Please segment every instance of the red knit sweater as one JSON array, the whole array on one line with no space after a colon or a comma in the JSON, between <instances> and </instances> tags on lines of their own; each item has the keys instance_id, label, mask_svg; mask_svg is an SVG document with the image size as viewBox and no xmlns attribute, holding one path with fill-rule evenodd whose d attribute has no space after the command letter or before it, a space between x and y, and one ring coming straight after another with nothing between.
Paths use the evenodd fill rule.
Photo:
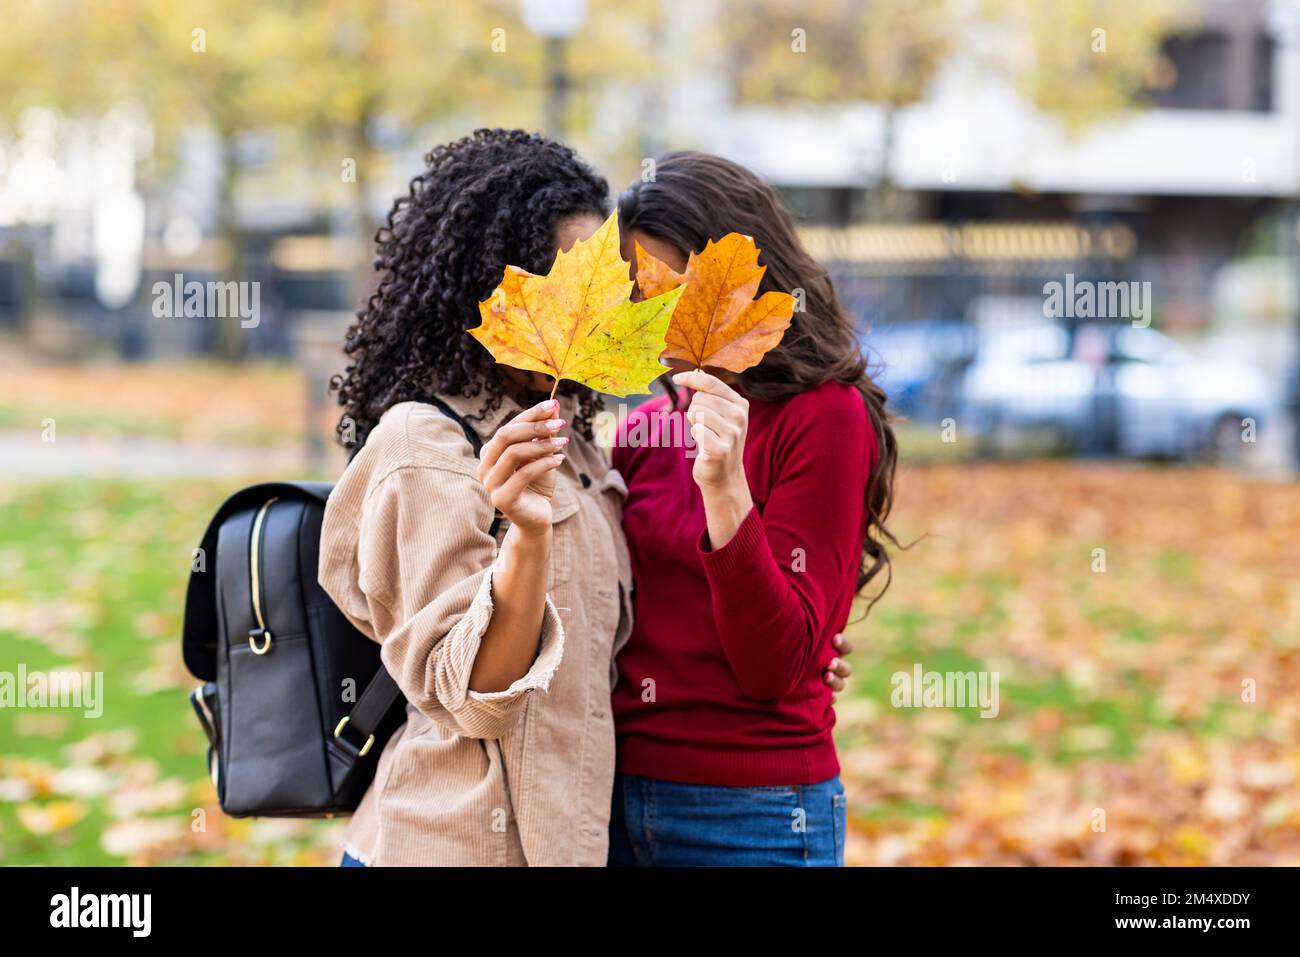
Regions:
<instances>
[{"instance_id":1,"label":"red knit sweater","mask_svg":"<svg viewBox=\"0 0 1300 957\"><path fill-rule=\"evenodd\" d=\"M832 638L848 621L863 546L866 484L879 454L865 407L857 389L834 382L786 400L766 402L751 399L744 466L755 506L730 543L710 551L702 496L691 475L694 460L683 446L685 395L675 410L663 396L636 409L621 428L613 459L630 488L623 517L633 562L635 622L630 640L617 659L620 679L613 696L619 771L671 781L728 786L811 784L833 777L839 769L832 739L834 714L822 675L834 655Z\"/></svg>"}]
</instances>

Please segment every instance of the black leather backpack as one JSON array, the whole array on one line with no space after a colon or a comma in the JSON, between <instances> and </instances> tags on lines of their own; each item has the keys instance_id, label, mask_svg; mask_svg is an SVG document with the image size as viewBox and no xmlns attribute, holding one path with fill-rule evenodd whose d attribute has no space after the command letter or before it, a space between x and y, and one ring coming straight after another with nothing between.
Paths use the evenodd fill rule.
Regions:
<instances>
[{"instance_id":1,"label":"black leather backpack","mask_svg":"<svg viewBox=\"0 0 1300 957\"><path fill-rule=\"evenodd\" d=\"M209 740L208 765L223 811L232 816L305 817L344 815L353 812L371 782L382 747L405 719L405 698L380 661L379 645L353 627L317 582L320 534L329 483L279 482L250 486L232 495L214 515L195 555L187 591L182 652L187 669L203 683L189 698ZM473 429L442 402L433 403L461 426L477 456L481 443Z\"/></svg>"}]
</instances>

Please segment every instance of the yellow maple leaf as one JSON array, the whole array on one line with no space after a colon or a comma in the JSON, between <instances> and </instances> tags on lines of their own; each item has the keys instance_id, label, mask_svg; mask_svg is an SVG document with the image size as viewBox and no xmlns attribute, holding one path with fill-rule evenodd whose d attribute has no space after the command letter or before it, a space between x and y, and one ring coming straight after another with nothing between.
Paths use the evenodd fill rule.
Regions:
<instances>
[{"instance_id":1,"label":"yellow maple leaf","mask_svg":"<svg viewBox=\"0 0 1300 957\"><path fill-rule=\"evenodd\" d=\"M701 253L691 253L685 273L678 273L636 244L638 286L645 296L656 296L685 284L685 291L668 328L665 358L685 360L698 368L715 367L739 373L755 365L779 343L792 319L795 299L787 293L771 291L754 300L766 267L758 265L759 251L751 238L732 232L715 242L711 240Z\"/></svg>"},{"instance_id":2,"label":"yellow maple leaf","mask_svg":"<svg viewBox=\"0 0 1300 957\"><path fill-rule=\"evenodd\" d=\"M555 380L570 379L599 391L621 396L647 392L651 381L666 370L658 360L664 349L667 327L683 290L675 289L637 303L630 300L633 284L628 275L628 263L621 258L616 216L612 214L594 235L559 253L550 271L543 277L509 265L498 288L479 305L482 323L469 331L500 363L553 376Z\"/></svg>"}]
</instances>

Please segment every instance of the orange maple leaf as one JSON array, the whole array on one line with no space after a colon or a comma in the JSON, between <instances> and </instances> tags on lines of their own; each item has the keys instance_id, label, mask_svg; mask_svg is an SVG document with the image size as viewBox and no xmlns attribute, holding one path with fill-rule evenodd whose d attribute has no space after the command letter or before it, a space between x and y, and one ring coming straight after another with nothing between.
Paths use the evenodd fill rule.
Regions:
<instances>
[{"instance_id":1,"label":"orange maple leaf","mask_svg":"<svg viewBox=\"0 0 1300 957\"><path fill-rule=\"evenodd\" d=\"M638 286L646 297L657 296L685 284L685 288L668 328L664 358L686 360L698 368L715 367L739 373L755 365L779 343L792 319L795 299L787 293L772 291L754 299L766 268L758 264L759 251L751 238L734 232L715 242L711 240L700 254L691 253L685 273L678 273L636 244Z\"/></svg>"}]
</instances>

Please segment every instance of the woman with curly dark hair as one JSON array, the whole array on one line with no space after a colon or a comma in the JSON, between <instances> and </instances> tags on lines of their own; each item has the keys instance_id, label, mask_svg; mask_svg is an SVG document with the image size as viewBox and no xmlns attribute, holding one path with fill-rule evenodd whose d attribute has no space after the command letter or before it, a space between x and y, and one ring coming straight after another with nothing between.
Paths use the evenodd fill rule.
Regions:
<instances>
[{"instance_id":1,"label":"woman with curly dark hair","mask_svg":"<svg viewBox=\"0 0 1300 957\"><path fill-rule=\"evenodd\" d=\"M375 779L346 831L344 864L604 864L615 749L610 704L612 656L630 632L630 566L619 524L624 485L590 438L596 396L566 381L553 401L543 377L500 367L467 332L509 263L545 274L559 251L594 233L607 214L607 184L568 148L522 131L483 130L434 150L377 235L379 284L346 337L350 366L333 382L345 411L338 430L345 443L355 437L354 455L328 501L321 540L320 582L357 628L381 644L382 661L407 698L407 720L380 755ZM483 442L481 457L457 417Z\"/></svg>"},{"instance_id":2,"label":"woman with curly dark hair","mask_svg":"<svg viewBox=\"0 0 1300 957\"><path fill-rule=\"evenodd\" d=\"M569 148L521 130L480 130L467 138L436 148L426 157L427 169L412 180L408 195L395 201L386 224L377 233L379 286L348 332L345 351L353 360L346 373L332 382L345 411L337 430L345 445L361 447L384 413L398 402L425 400L440 393L485 400L485 415L498 410L509 386L524 383L524 379L502 380L491 355L463 333L478 321L477 303L491 295L508 263L542 274L549 269L558 248L585 236L582 226L598 227L608 213L608 185ZM572 396L578 410L577 427L588 436L600 400L588 389L564 380L558 394ZM559 243L561 229L566 230L567 242Z\"/></svg>"}]
</instances>

